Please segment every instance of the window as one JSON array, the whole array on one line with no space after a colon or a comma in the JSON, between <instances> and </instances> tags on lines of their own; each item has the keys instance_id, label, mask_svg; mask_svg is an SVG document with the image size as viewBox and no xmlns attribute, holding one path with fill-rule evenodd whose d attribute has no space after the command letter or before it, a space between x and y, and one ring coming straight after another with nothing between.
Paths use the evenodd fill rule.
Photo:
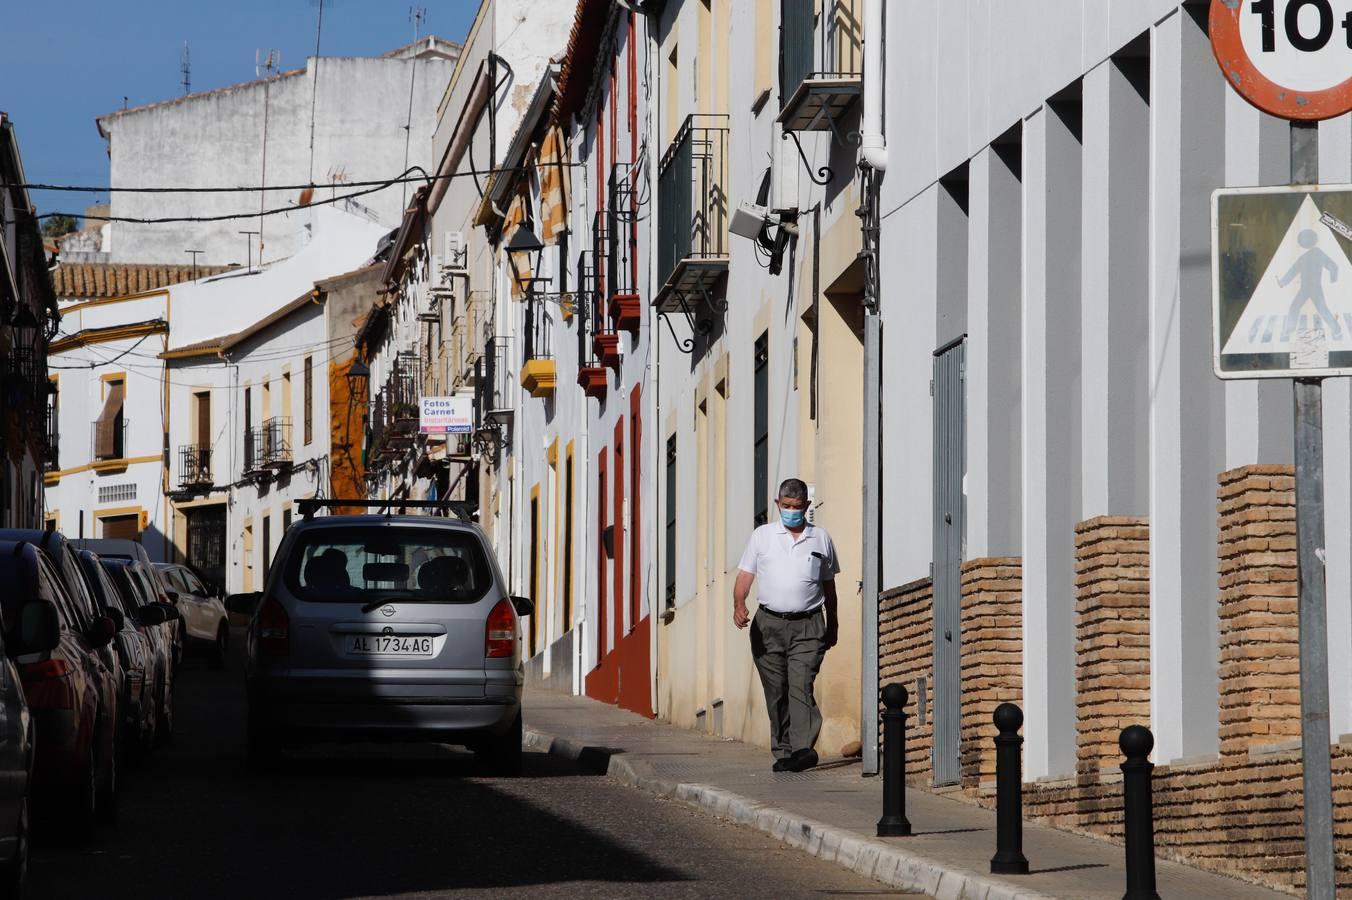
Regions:
<instances>
[{"instance_id":1,"label":"window","mask_svg":"<svg viewBox=\"0 0 1352 900\"><path fill-rule=\"evenodd\" d=\"M570 443L566 452L563 537L563 589L562 606L563 620L562 627L565 632L572 628L573 576L574 486L574 470L573 445Z\"/></svg>"},{"instance_id":2,"label":"window","mask_svg":"<svg viewBox=\"0 0 1352 900\"><path fill-rule=\"evenodd\" d=\"M137 496L137 484L133 482L105 485L99 485L98 490L98 500L100 504L104 503L125 502L134 501Z\"/></svg>"},{"instance_id":3,"label":"window","mask_svg":"<svg viewBox=\"0 0 1352 900\"><path fill-rule=\"evenodd\" d=\"M479 601L493 585L493 575L480 541L471 531L447 528L399 527L356 527L346 525L304 530L284 557L282 576L289 590L303 601L364 604L383 601L469 604Z\"/></svg>"},{"instance_id":4,"label":"window","mask_svg":"<svg viewBox=\"0 0 1352 900\"><path fill-rule=\"evenodd\" d=\"M210 391L201 391L194 393L194 410L196 418L196 444L199 449L204 449L211 446L211 414Z\"/></svg>"},{"instance_id":5,"label":"window","mask_svg":"<svg viewBox=\"0 0 1352 900\"><path fill-rule=\"evenodd\" d=\"M126 539L139 541L140 535L138 514L107 516L101 518L101 537L108 539Z\"/></svg>"},{"instance_id":6,"label":"window","mask_svg":"<svg viewBox=\"0 0 1352 900\"><path fill-rule=\"evenodd\" d=\"M642 561L642 542L643 524L641 516L642 482L642 423L641 388L635 385L630 395L630 445L629 449L630 469L629 531L630 567L630 608L629 629L634 630L641 617L641 600L643 592Z\"/></svg>"},{"instance_id":7,"label":"window","mask_svg":"<svg viewBox=\"0 0 1352 900\"><path fill-rule=\"evenodd\" d=\"M252 392L251 387L244 387L243 404L244 469L247 471L253 467L254 457L254 437L252 429Z\"/></svg>"},{"instance_id":8,"label":"window","mask_svg":"<svg viewBox=\"0 0 1352 900\"><path fill-rule=\"evenodd\" d=\"M94 458L98 460L125 459L125 423L123 411L125 391L125 379L105 377L104 382L104 404L94 426Z\"/></svg>"},{"instance_id":9,"label":"window","mask_svg":"<svg viewBox=\"0 0 1352 900\"><path fill-rule=\"evenodd\" d=\"M769 493L768 452L769 418L768 377L768 332L764 332L756 339L754 353L754 440L753 453L754 483L753 487L754 507L754 524L758 526L768 522Z\"/></svg>"},{"instance_id":10,"label":"window","mask_svg":"<svg viewBox=\"0 0 1352 900\"><path fill-rule=\"evenodd\" d=\"M303 442L307 445L313 441L313 358L307 355L304 360L303 387Z\"/></svg>"},{"instance_id":11,"label":"window","mask_svg":"<svg viewBox=\"0 0 1352 900\"><path fill-rule=\"evenodd\" d=\"M262 576L264 585L266 585L270 568L271 558L271 518L269 514L262 517L262 544L261 548L262 558Z\"/></svg>"},{"instance_id":12,"label":"window","mask_svg":"<svg viewBox=\"0 0 1352 900\"><path fill-rule=\"evenodd\" d=\"M540 604L540 566L541 540L540 499L539 488L537 485L532 491L530 501L529 586L531 601ZM537 615L531 615L528 640L529 655L533 657L537 651Z\"/></svg>"},{"instance_id":13,"label":"window","mask_svg":"<svg viewBox=\"0 0 1352 900\"><path fill-rule=\"evenodd\" d=\"M667 440L666 454L665 489L665 586L666 606L669 610L675 607L676 589L676 562L677 474L676 470L677 456L676 435L672 434Z\"/></svg>"}]
</instances>

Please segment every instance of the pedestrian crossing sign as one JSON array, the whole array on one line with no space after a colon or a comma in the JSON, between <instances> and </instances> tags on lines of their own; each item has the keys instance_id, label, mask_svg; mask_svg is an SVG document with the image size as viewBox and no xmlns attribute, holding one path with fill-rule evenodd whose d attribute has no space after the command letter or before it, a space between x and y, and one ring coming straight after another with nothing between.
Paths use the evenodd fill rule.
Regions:
<instances>
[{"instance_id":1,"label":"pedestrian crossing sign","mask_svg":"<svg viewBox=\"0 0 1352 900\"><path fill-rule=\"evenodd\" d=\"M1214 362L1217 376L1226 379L1323 377L1352 374L1352 186L1285 186L1272 188L1222 189L1213 194L1213 230L1212 253Z\"/></svg>"}]
</instances>

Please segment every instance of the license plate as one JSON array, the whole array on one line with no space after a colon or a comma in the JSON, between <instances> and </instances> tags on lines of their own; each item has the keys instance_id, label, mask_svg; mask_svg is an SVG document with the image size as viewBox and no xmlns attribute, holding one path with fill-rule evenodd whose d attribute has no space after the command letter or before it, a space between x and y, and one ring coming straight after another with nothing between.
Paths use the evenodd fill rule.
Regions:
<instances>
[{"instance_id":1,"label":"license plate","mask_svg":"<svg viewBox=\"0 0 1352 900\"><path fill-rule=\"evenodd\" d=\"M361 655L428 656L432 654L432 637L376 635L355 635L349 638L348 652Z\"/></svg>"}]
</instances>

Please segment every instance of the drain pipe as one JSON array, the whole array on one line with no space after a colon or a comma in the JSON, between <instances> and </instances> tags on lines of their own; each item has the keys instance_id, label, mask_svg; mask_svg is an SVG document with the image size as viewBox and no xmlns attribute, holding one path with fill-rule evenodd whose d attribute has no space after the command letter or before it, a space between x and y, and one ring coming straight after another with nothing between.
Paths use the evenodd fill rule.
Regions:
<instances>
[{"instance_id":1,"label":"drain pipe","mask_svg":"<svg viewBox=\"0 0 1352 900\"><path fill-rule=\"evenodd\" d=\"M884 39L883 0L863 0L864 40L863 105L859 167L862 191L861 217L862 255L865 261L864 330L863 501L862 644L860 709L862 766L864 775L876 775L879 770L879 601L881 558L882 423L881 418L881 321L880 316L878 183L886 169L888 155L883 129L883 93L885 81L882 65Z\"/></svg>"}]
</instances>

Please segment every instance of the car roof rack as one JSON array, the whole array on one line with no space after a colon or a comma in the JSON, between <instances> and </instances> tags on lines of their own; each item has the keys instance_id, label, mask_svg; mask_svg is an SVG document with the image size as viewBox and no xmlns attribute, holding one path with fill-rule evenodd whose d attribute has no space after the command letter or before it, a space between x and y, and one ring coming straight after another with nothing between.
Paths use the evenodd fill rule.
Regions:
<instances>
[{"instance_id":1,"label":"car roof rack","mask_svg":"<svg viewBox=\"0 0 1352 900\"><path fill-rule=\"evenodd\" d=\"M379 512L384 511L387 516L394 515L396 510L401 514L410 509L428 509L449 511L462 521L472 522L475 509L474 505L465 501L449 500L413 500L397 498L380 500L332 498L305 498L297 501L298 510L304 519L311 519L318 509L337 507L358 507Z\"/></svg>"}]
</instances>

